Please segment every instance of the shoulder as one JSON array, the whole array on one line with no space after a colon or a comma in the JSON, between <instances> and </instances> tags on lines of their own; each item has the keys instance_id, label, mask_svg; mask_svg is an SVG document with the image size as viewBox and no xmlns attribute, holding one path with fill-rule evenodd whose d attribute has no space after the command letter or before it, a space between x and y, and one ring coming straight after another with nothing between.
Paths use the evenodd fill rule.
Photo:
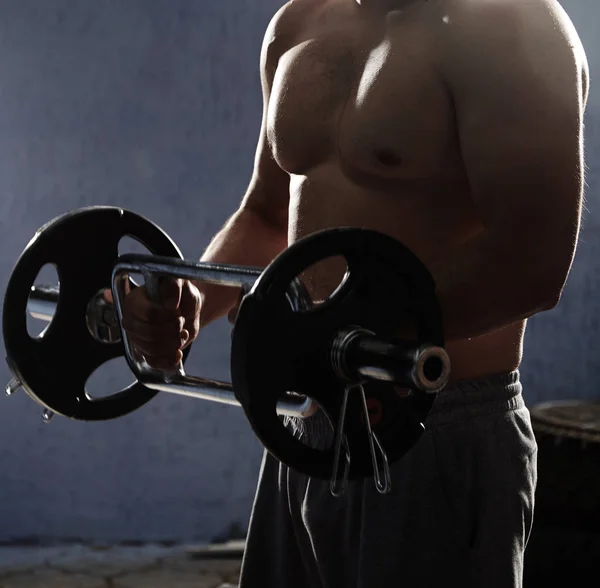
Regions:
<instances>
[{"instance_id":1,"label":"shoulder","mask_svg":"<svg viewBox=\"0 0 600 588\"><path fill-rule=\"evenodd\" d=\"M439 6L462 16L471 16L481 18L486 18L490 16L515 16L519 15L523 16L544 15L552 16L557 21L570 20L566 12L562 7L558 0L440 0Z\"/></svg>"},{"instance_id":2,"label":"shoulder","mask_svg":"<svg viewBox=\"0 0 600 588\"><path fill-rule=\"evenodd\" d=\"M328 0L290 0L277 11L268 24L263 40L261 54L261 69L273 75L275 70L282 55L295 45L313 16L327 4Z\"/></svg>"},{"instance_id":3,"label":"shoulder","mask_svg":"<svg viewBox=\"0 0 600 588\"><path fill-rule=\"evenodd\" d=\"M497 70L502 67L509 71L521 70L525 67L530 68L542 75L555 75L576 73L581 81L583 95L587 97L589 70L584 48L573 22L557 0L440 0L439 7L443 13L436 37L438 42L438 58L444 70L454 76L469 75L486 68Z\"/></svg>"},{"instance_id":4,"label":"shoulder","mask_svg":"<svg viewBox=\"0 0 600 588\"><path fill-rule=\"evenodd\" d=\"M567 13L557 0L441 0L439 6L444 15L443 22L445 26L443 35L449 42L460 43L464 39L494 42L499 39L506 41L513 40L545 40L563 44L578 52L583 52L583 46L573 23ZM507 52L511 48L506 46Z\"/></svg>"},{"instance_id":5,"label":"shoulder","mask_svg":"<svg viewBox=\"0 0 600 588\"><path fill-rule=\"evenodd\" d=\"M298 34L304 27L308 19L318 11L327 2L324 0L290 0L277 11L270 21L265 34L264 41L265 45L270 45Z\"/></svg>"}]
</instances>

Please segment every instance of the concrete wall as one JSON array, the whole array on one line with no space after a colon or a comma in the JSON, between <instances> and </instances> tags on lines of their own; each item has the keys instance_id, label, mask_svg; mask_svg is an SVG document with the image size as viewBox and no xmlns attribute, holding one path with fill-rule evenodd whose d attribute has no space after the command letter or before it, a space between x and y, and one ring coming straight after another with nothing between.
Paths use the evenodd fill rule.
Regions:
<instances>
[{"instance_id":1,"label":"concrete wall","mask_svg":"<svg viewBox=\"0 0 600 588\"><path fill-rule=\"evenodd\" d=\"M261 109L257 59L264 27L280 3L276 1L222 0L210 2L183 0L95 0L3 0L0 22L0 223L3 247L0 253L0 286L3 290L17 256L38 227L62 212L93 204L123 205L155 220L177 240L186 257L195 258L238 203L250 174ZM23 394L2 402L0 413L0 541L28 538L163 539L211 539L237 524L246 527L257 476L261 450L240 410L163 394L134 415L108 423L88 424L57 418L48 426L41 423L41 410ZM597 398L600 301L593 293L600 283L598 264L600 246L597 157L599 148L600 93L593 87L588 116L588 201L582 240L566 294L559 308L530 322L523 373L529 403L556 398ZM222 323L205 332L188 362L188 371L228 378L228 327ZM573 0L564 2L587 46L593 82L600 67L594 24L600 16L597 0ZM105 372L95 384L112 390L129 381L122 364ZM8 380L8 370L0 364L0 381Z\"/></svg>"}]
</instances>

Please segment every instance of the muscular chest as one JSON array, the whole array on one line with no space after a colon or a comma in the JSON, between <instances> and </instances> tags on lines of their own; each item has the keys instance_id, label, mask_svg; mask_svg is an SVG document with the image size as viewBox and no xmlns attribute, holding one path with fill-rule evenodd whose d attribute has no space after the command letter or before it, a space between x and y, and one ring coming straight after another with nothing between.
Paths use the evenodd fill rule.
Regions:
<instances>
[{"instance_id":1,"label":"muscular chest","mask_svg":"<svg viewBox=\"0 0 600 588\"><path fill-rule=\"evenodd\" d=\"M451 105L443 85L435 73L427 40L418 29L397 27L373 34L358 27L330 31L298 43L281 57L275 76L268 115L268 135L274 155L279 164L290 173L303 174L312 167L336 157L353 170L387 176L421 176L452 164L456 156L454 121Z\"/></svg>"}]
</instances>

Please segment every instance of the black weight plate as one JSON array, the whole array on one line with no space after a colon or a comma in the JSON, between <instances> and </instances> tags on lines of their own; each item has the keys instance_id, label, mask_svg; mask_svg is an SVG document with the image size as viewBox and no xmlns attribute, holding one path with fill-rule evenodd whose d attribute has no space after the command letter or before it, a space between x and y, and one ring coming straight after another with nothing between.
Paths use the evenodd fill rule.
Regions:
<instances>
[{"instance_id":1,"label":"black weight plate","mask_svg":"<svg viewBox=\"0 0 600 588\"><path fill-rule=\"evenodd\" d=\"M435 284L427 269L411 251L392 238L374 231L350 228L337 228L313 234L300 240L285 251L268 266L240 307L233 334L231 360L231 372L234 391L258 437L272 454L292 468L314 477L327 479L331 477L334 458L333 448L322 450L308 447L293 435L276 412L276 404L286 391L293 391L315 399L336 427L346 384L334 375L329 358L333 338L341 329L357 326L370 330L383 339L393 339L401 319L408 311L413 316L420 343L440 346L444 344L441 312L435 293ZM398 460L415 444L424 429L422 423L433 403L433 395L415 394L403 400L396 395L392 385L378 382L364 385L369 405L382 412L382 418L373 427L391 463ZM324 259L343 255L349 268L345 281L327 301L307 310L293 309L286 298L290 283L306 269ZM370 476L373 472L359 396L353 395L350 400L346 430L351 456L350 479Z\"/></svg>"},{"instance_id":2,"label":"black weight plate","mask_svg":"<svg viewBox=\"0 0 600 588\"><path fill-rule=\"evenodd\" d=\"M182 258L181 252L165 232L144 217L118 207L94 206L73 211L58 217L38 230L19 258L10 277L3 304L3 335L9 366L30 396L53 412L75 419L88 421L105 420L119 417L138 409L158 393L137 382L111 395L93 399L85 392L85 384L92 373L108 360L125 355L123 343L105 344L93 338L87 327L86 315L89 302L101 289L110 288L112 270L118 258L118 245L121 238L128 236L140 242L154 255ZM58 274L60 285L59 297L54 318L41 337L32 339L27 330L27 307L30 290L41 268L47 264L54 264ZM189 346L185 351L184 360L190 350Z\"/></svg>"}]
</instances>

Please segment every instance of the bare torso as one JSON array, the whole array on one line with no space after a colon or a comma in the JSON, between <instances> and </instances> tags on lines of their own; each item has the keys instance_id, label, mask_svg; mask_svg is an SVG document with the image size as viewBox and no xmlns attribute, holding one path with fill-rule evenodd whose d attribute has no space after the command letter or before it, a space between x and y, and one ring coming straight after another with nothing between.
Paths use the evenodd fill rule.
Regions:
<instances>
[{"instance_id":1,"label":"bare torso","mask_svg":"<svg viewBox=\"0 0 600 588\"><path fill-rule=\"evenodd\" d=\"M435 38L437 27L450 26L436 3L405 2L402 11L373 10L348 0L298 0L289 6L301 23L293 35L280 41L286 45L274 79L268 115L268 137L275 160L290 176L289 243L315 231L336 226L352 226L377 230L401 241L426 264L451 248L456 248L483 228L473 206L460 151L451 100L435 68ZM474 339L447 342L455 380L516 369L521 360L525 321ZM315 281L326 292L340 279L329 271L321 271Z\"/></svg>"}]
</instances>

